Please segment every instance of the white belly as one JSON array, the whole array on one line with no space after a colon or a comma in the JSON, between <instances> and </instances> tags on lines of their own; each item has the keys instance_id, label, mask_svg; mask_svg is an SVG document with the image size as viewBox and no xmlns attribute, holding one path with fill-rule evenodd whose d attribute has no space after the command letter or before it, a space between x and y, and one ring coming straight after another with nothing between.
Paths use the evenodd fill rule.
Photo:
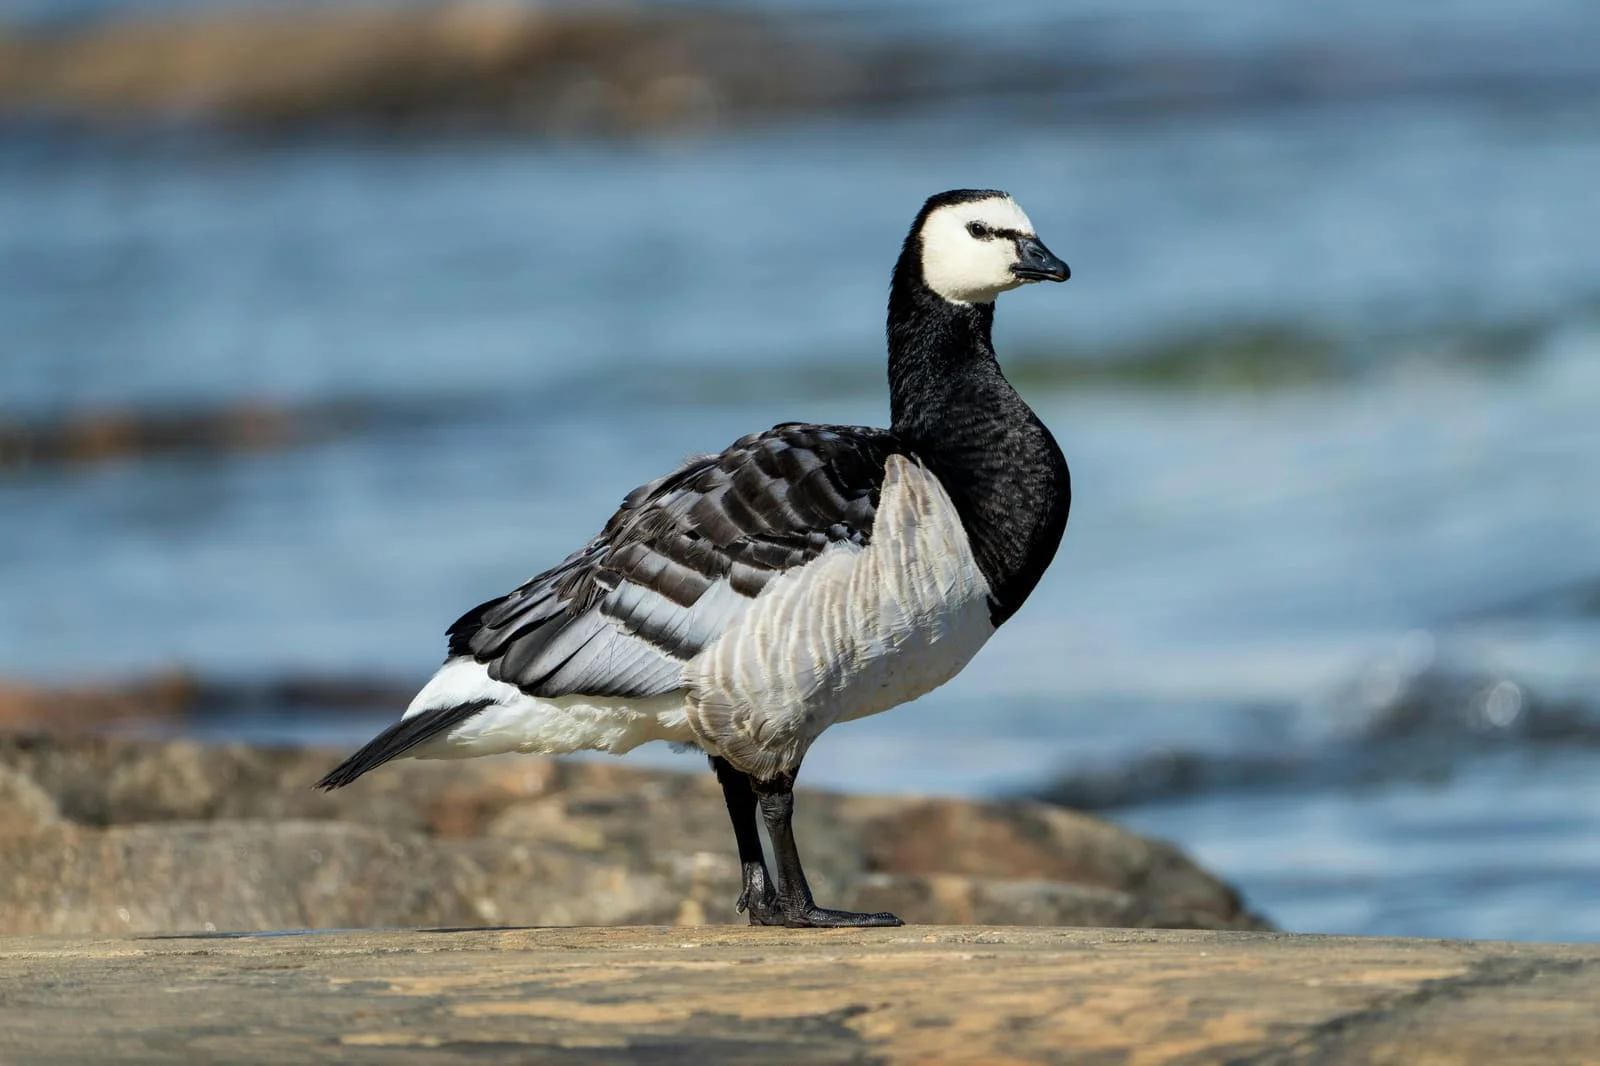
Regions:
<instances>
[{"instance_id":1,"label":"white belly","mask_svg":"<svg viewBox=\"0 0 1600 1066\"><path fill-rule=\"evenodd\" d=\"M907 458L893 455L888 465L869 547L838 545L798 570L775 579L722 636L685 667L689 689L688 723L701 746L760 778L796 767L814 739L831 724L881 712L932 690L958 673L993 634L988 585L977 566L955 508L936 477Z\"/></svg>"}]
</instances>

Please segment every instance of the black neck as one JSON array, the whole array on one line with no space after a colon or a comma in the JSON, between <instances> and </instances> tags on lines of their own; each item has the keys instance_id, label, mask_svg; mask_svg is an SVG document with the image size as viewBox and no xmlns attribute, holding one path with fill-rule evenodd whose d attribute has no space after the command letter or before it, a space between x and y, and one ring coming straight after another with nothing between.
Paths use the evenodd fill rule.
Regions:
<instances>
[{"instance_id":1,"label":"black neck","mask_svg":"<svg viewBox=\"0 0 1600 1066\"><path fill-rule=\"evenodd\" d=\"M1070 476L1063 457L1052 436L1001 373L991 341L994 304L954 304L937 296L922 282L918 250L908 247L896 268L889 304L888 329L892 432L928 464L952 497L993 598L992 618L997 625L1009 618L1029 595L1053 557L1065 526L1070 502Z\"/></svg>"}]
</instances>

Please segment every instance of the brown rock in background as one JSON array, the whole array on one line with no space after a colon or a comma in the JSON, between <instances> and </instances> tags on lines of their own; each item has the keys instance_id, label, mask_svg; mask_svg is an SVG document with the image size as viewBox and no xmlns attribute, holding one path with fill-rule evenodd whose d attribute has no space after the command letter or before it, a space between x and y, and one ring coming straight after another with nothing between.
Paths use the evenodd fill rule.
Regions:
<instances>
[{"instance_id":1,"label":"brown rock in background","mask_svg":"<svg viewBox=\"0 0 1600 1066\"><path fill-rule=\"evenodd\" d=\"M719 790L711 775L642 771L625 765L511 757L455 763L397 762L334 794L310 787L338 758L330 752L92 739L0 738L0 797L7 814L0 836L0 932L130 932L410 926L688 924L735 922L739 872ZM1087 816L1030 803L992 803L807 793L800 804L799 831L819 897L858 909L894 909L910 921L1225 928L1261 928L1231 889L1165 844L1149 841Z\"/></svg>"},{"instance_id":2,"label":"brown rock in background","mask_svg":"<svg viewBox=\"0 0 1600 1066\"><path fill-rule=\"evenodd\" d=\"M731 113L769 112L838 97L852 81L838 56L820 49L773 19L731 9L586 5L554 10L496 0L459 0L435 5L362 5L168 13L0 33L0 114L8 112L112 122L187 117L260 129L333 122L511 127L545 131L628 132L703 128Z\"/></svg>"},{"instance_id":3,"label":"brown rock in background","mask_svg":"<svg viewBox=\"0 0 1600 1066\"><path fill-rule=\"evenodd\" d=\"M58 735L85 734L125 721L159 721L180 715L190 699L193 686L185 676L175 674L120 685L44 688L13 684L0 684L0 728L16 732L46 731Z\"/></svg>"},{"instance_id":4,"label":"brown rock in background","mask_svg":"<svg viewBox=\"0 0 1600 1066\"><path fill-rule=\"evenodd\" d=\"M28 777L8 767L0 767L0 837L33 834L61 823L59 812L51 796Z\"/></svg>"}]
</instances>

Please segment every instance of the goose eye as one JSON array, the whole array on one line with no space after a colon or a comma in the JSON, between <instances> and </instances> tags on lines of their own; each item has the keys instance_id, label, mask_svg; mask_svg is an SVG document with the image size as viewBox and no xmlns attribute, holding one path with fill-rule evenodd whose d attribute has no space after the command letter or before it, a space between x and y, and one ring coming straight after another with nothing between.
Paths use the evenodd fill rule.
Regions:
<instances>
[{"instance_id":1,"label":"goose eye","mask_svg":"<svg viewBox=\"0 0 1600 1066\"><path fill-rule=\"evenodd\" d=\"M990 235L990 231L982 222L976 221L972 221L967 224L966 229L973 238L982 239Z\"/></svg>"}]
</instances>

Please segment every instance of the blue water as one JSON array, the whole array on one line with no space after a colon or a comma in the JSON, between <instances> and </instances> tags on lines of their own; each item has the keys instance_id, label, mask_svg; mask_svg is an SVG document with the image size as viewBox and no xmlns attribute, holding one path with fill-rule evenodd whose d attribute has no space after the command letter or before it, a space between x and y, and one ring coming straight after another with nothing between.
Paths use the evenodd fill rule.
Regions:
<instances>
[{"instance_id":1,"label":"blue water","mask_svg":"<svg viewBox=\"0 0 1600 1066\"><path fill-rule=\"evenodd\" d=\"M1075 273L1071 284L1003 296L996 340L1073 463L1075 507L1062 553L1030 603L960 678L912 706L828 733L806 763L808 782L858 790L1019 794L1172 751L1221 768L1244 756L1300 768L1264 781L1216 775L1191 792L1128 791L1107 815L1188 847L1285 928L1337 932L1600 940L1600 742L1585 728L1600 700L1600 558L1600 197L1600 62L1557 45L1591 27L1585 5L1482 3L1456 23L1444 5L1372 5L1365 25L1320 27L1349 53L1361 42L1462 27L1463 70L1482 57L1473 41L1515 29L1507 54L1566 79L1539 91L1365 94L1089 121L1025 97L635 144L310 136L265 143L193 132L106 139L13 133L0 138L0 418L45 418L99 408L346 399L397 413L365 429L286 451L154 458L0 473L0 677L72 682L180 667L206 676L363 675L421 680L442 655L442 628L467 606L504 591L590 536L628 489L678 460L782 419L883 422L881 330L888 269L909 218L926 193L960 184L1009 187ZM1263 321L1283 328L1286 366L1333 347L1339 372L1265 390L1082 382L1048 371ZM1103 12L1107 40L1225 50L1265 62L1321 25L1244 3L1186 11L1167 31L1155 4ZM344 744L363 740L385 717L284 710L191 723L195 735ZM1401 743L1390 734L1410 678L1459 678ZM996 33L1022 35L1054 16L1020 7ZM695 768L691 758L645 749L637 762ZM1554 706L1571 729L1521 729Z\"/></svg>"}]
</instances>

